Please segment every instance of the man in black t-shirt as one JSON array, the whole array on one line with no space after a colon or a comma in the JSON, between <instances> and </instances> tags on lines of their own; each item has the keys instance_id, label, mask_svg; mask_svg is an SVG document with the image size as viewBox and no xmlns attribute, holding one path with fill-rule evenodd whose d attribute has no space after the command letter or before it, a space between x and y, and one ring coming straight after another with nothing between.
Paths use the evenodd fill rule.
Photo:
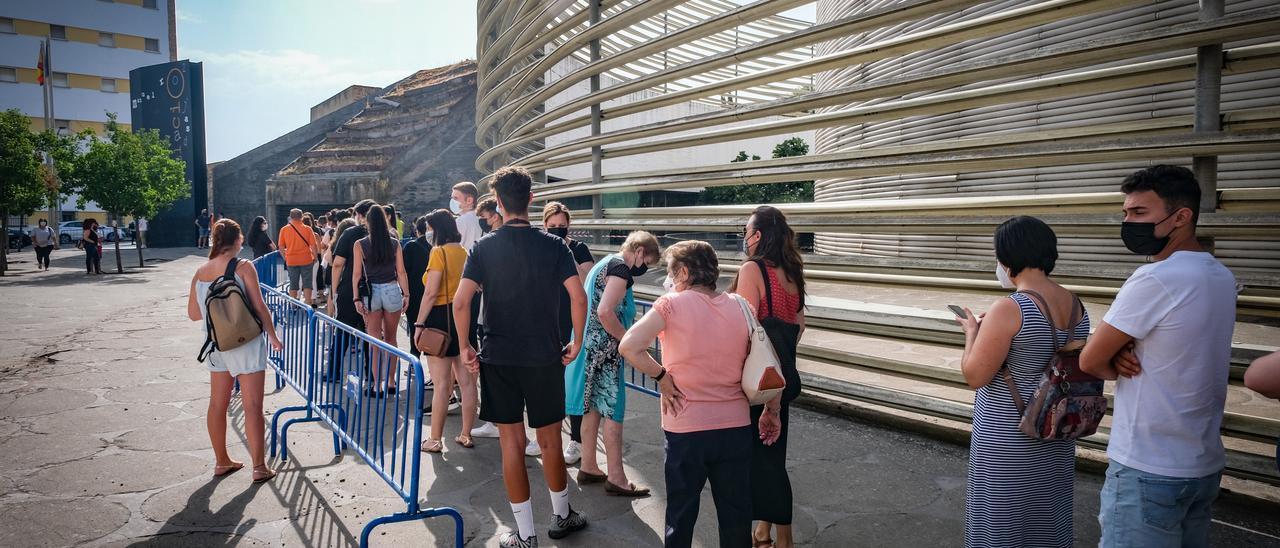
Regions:
<instances>
[{"instance_id":1,"label":"man in black t-shirt","mask_svg":"<svg viewBox=\"0 0 1280 548\"><path fill-rule=\"evenodd\" d=\"M500 547L528 547L535 536L527 472L524 466L524 412L543 449L543 471L553 504L554 524L548 534L555 540L586 527L586 520L569 506L566 470L562 453L560 423L564 417L564 365L573 361L579 352L586 315L586 298L573 257L561 239L531 227L528 217L532 181L526 169L508 166L495 173L493 184L505 222L502 227L477 242L467 262L453 304L457 333L468 333L472 319L471 302L480 286L484 288L485 327L479 356L468 341L459 341L460 356L470 371L481 373L481 419L498 425L506 489L519 531L501 536ZM558 312L561 287L570 295L574 336L570 344L562 347Z\"/></svg>"},{"instance_id":2,"label":"man in black t-shirt","mask_svg":"<svg viewBox=\"0 0 1280 548\"><path fill-rule=\"evenodd\" d=\"M363 318L356 310L352 285L353 259L355 242L365 237L368 233L365 224L365 217L370 209L376 205L374 201L366 199L357 203L354 207L356 225L344 231L334 247L332 263L332 277L337 285L332 290L334 295L337 320L362 332L366 330ZM337 339L334 344L330 344L329 367L324 379L336 381L340 380L341 368L341 357L345 355L348 349L348 343L352 338L340 333L334 333Z\"/></svg>"}]
</instances>

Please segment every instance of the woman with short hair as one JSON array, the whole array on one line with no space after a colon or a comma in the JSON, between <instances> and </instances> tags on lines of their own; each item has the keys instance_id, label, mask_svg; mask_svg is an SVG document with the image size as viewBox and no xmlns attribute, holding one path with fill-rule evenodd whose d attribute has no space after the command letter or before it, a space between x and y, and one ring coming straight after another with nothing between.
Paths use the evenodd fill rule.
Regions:
<instances>
[{"instance_id":1,"label":"woman with short hair","mask_svg":"<svg viewBox=\"0 0 1280 548\"><path fill-rule=\"evenodd\" d=\"M1003 286L1016 292L995 301L983 316L975 316L965 308L966 317L957 319L966 334L960 370L969 386L976 389L966 491L965 544L972 547L1071 546L1073 542L1073 509L1075 440L1037 440L1020 431L1021 415L1008 382L1016 384L1018 396L1027 401L1035 391L1055 350L1055 342L1065 343L1070 330L1079 342L1088 338L1090 318L1077 297L1050 278L1058 257L1056 235L1046 223L1033 217L1022 216L1007 220L995 230L996 276Z\"/></svg>"},{"instance_id":2,"label":"woman with short hair","mask_svg":"<svg viewBox=\"0 0 1280 548\"><path fill-rule=\"evenodd\" d=\"M738 547L751 545L751 456L752 432L749 405L741 384L749 343L749 326L739 297L715 289L720 273L714 249L704 241L683 241L670 246L664 254L674 291L657 298L652 308L624 336L618 349L630 365L658 382L665 443L665 476L667 491L665 545L671 548L691 546L702 489L709 479L718 517L720 546ZM775 442L781 430L776 411L762 414L758 430L765 444ZM656 336L661 342L663 363L657 363L647 350Z\"/></svg>"},{"instance_id":3,"label":"woman with short hair","mask_svg":"<svg viewBox=\"0 0 1280 548\"><path fill-rule=\"evenodd\" d=\"M250 302L251 309L264 328L265 340L261 337L228 350L212 350L207 357L207 367L210 373L210 397L206 419L208 431L215 457L214 476L221 477L241 469L244 464L231 459L226 449L227 412L235 383L239 382L247 445L252 460L253 482L260 483L271 479L276 474L266 465L264 453L264 426L263 404L265 371L267 364L267 341L276 352L284 348L275 330L270 311L265 304L253 263L237 259L244 240L237 223L227 218L213 224L210 242L209 260L197 269L191 281L187 305L188 317L193 321L203 321L209 313L204 302L213 283L226 274L231 261L240 261L233 268L236 282Z\"/></svg>"},{"instance_id":4,"label":"woman with short hair","mask_svg":"<svg viewBox=\"0 0 1280 548\"><path fill-rule=\"evenodd\" d=\"M434 453L442 453L444 446L442 439L452 388L456 380L462 394L462 431L453 441L464 448L474 448L471 432L478 412L477 378L467 370L459 358L459 341L450 311L468 255L461 243L462 237L452 213L444 208L427 215L426 222L433 236L433 246L423 280L424 289L415 324L416 329L436 329L449 333L449 344L442 356L427 356L429 374L434 384L430 435L422 444L422 450Z\"/></svg>"},{"instance_id":5,"label":"woman with short hair","mask_svg":"<svg viewBox=\"0 0 1280 548\"><path fill-rule=\"evenodd\" d=\"M604 258L590 270L583 283L587 298L587 322L584 329L582 348L576 359L567 366L565 373L565 410L568 415L582 416L581 447L581 461L577 478L579 485L604 482L607 494L622 496L647 496L650 489L636 486L628 480L623 465L623 420L625 413L625 364L617 345L635 319L636 309L632 288L634 277L642 275L660 259L659 243L651 233L636 230L629 235L616 253ZM608 474L601 472L596 459L597 437L603 419Z\"/></svg>"}]
</instances>

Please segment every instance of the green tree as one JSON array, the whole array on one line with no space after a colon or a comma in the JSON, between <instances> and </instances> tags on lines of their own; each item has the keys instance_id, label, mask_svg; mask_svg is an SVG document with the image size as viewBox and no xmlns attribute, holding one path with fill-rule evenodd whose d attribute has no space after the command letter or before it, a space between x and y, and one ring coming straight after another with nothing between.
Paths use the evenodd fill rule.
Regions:
<instances>
[{"instance_id":1,"label":"green tree","mask_svg":"<svg viewBox=\"0 0 1280 548\"><path fill-rule=\"evenodd\" d=\"M699 202L708 205L733 204L763 204L809 202L813 201L813 181L731 185L706 188L700 193ZM772 159L807 155L809 147L802 137L792 137L776 145L772 152ZM748 154L741 150L731 162L741 162L748 161ZM749 160L760 160L759 156L751 155Z\"/></svg>"},{"instance_id":2,"label":"green tree","mask_svg":"<svg viewBox=\"0 0 1280 548\"><path fill-rule=\"evenodd\" d=\"M15 108L0 112L0 220L3 233L0 237L0 276L7 270L8 236L8 216L13 215L27 215L44 205L52 207L61 196L69 192L59 184L58 174L69 167L75 156L75 146L72 138L59 136L48 130L38 134L31 132L29 119ZM44 156L47 152L55 162L52 167L44 163Z\"/></svg>"},{"instance_id":3,"label":"green tree","mask_svg":"<svg viewBox=\"0 0 1280 548\"><path fill-rule=\"evenodd\" d=\"M82 201L93 201L118 218L125 215L136 217L154 218L158 211L187 196L190 188L185 179L185 162L172 158L169 147L156 130L132 132L119 127L114 114L109 114L105 139L95 136L89 137L86 151L76 159L72 172L72 179ZM115 226L115 239L117 272L123 272L119 250L119 227ZM138 266L143 267L142 246L138 246Z\"/></svg>"}]
</instances>

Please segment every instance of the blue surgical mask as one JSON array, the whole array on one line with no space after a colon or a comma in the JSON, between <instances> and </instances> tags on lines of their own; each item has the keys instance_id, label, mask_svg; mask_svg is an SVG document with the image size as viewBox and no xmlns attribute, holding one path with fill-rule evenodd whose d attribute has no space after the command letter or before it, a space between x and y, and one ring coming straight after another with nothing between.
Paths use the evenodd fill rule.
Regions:
<instances>
[{"instance_id":1,"label":"blue surgical mask","mask_svg":"<svg viewBox=\"0 0 1280 548\"><path fill-rule=\"evenodd\" d=\"M455 214L460 214L462 210L461 209L461 205L459 201L451 198L449 202L449 210Z\"/></svg>"}]
</instances>

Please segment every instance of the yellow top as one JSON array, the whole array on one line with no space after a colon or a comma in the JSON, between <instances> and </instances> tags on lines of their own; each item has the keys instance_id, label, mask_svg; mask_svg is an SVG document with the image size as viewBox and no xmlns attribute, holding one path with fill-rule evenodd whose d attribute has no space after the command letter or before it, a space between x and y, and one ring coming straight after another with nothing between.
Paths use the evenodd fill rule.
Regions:
<instances>
[{"instance_id":1,"label":"yellow top","mask_svg":"<svg viewBox=\"0 0 1280 548\"><path fill-rule=\"evenodd\" d=\"M423 283L426 287L428 273L435 271L443 273L444 283L435 300L434 306L445 305L451 303L459 285L466 260L468 255L465 249L459 243L450 243L443 246L436 246L431 251L427 270L423 275Z\"/></svg>"}]
</instances>

